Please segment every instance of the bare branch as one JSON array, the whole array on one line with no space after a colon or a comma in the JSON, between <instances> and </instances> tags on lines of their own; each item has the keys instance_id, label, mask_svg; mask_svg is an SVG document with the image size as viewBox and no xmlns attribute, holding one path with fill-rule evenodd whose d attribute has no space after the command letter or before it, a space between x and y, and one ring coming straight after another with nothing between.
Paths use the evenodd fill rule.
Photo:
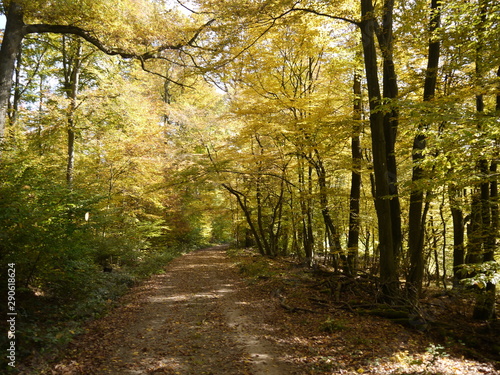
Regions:
<instances>
[{"instance_id":1,"label":"bare branch","mask_svg":"<svg viewBox=\"0 0 500 375\"><path fill-rule=\"evenodd\" d=\"M320 16L326 17L331 19L343 21L359 26L360 22L344 17L336 16L311 9L307 8L297 8L293 7L275 18L276 19L281 18L292 12L296 12L297 11L314 14Z\"/></svg>"},{"instance_id":2,"label":"bare branch","mask_svg":"<svg viewBox=\"0 0 500 375\"><path fill-rule=\"evenodd\" d=\"M189 8L184 4L180 2L182 1L176 0L177 3L182 7L190 12L194 14L200 14L200 13Z\"/></svg>"},{"instance_id":3,"label":"bare branch","mask_svg":"<svg viewBox=\"0 0 500 375\"><path fill-rule=\"evenodd\" d=\"M155 75L164 79L175 84L185 88L193 88L192 86L186 85L177 81L174 80L167 76L160 73L149 70L145 65L145 60L141 58L139 58L139 62L140 60L142 70L148 73Z\"/></svg>"}]
</instances>

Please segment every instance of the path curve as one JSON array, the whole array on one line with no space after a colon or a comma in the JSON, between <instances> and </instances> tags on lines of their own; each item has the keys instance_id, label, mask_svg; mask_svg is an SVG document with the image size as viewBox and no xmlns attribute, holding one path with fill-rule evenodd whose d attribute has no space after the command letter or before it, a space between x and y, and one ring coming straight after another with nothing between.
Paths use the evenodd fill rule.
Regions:
<instances>
[{"instance_id":1,"label":"path curve","mask_svg":"<svg viewBox=\"0 0 500 375\"><path fill-rule=\"evenodd\" d=\"M261 318L262 304L253 307L247 284L237 273L234 264L227 258L224 247L213 247L184 255L172 261L166 268L164 274L154 276L149 281L138 287L125 297L124 304L103 319L96 321L73 349L74 353L73 359L64 361L53 368L53 374L100 374L140 375L147 374L223 374L288 375L296 373L285 359L282 351L263 337L271 333L266 331L266 326Z\"/></svg>"}]
</instances>

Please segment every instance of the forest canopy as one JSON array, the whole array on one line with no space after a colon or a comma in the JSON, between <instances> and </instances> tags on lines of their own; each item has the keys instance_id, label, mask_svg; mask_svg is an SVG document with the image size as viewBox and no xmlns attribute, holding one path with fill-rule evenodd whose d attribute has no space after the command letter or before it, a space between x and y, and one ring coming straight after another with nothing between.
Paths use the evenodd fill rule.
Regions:
<instances>
[{"instance_id":1,"label":"forest canopy","mask_svg":"<svg viewBox=\"0 0 500 375\"><path fill-rule=\"evenodd\" d=\"M62 306L80 306L81 315L91 315L138 277L151 274L178 253L210 243L229 243L253 248L265 257L297 257L310 267L321 263L350 278L365 273L377 278L379 301L394 305L402 302L417 309L424 285L476 291L474 317L481 320L495 318L496 285L500 277L497 257L499 237L498 164L500 145L500 3L492 0L455 1L419 0L406 1L210 0L173 1L161 0L86 1L3 0L0 9L6 20L0 53L0 253L1 264L15 263L19 293L56 302Z\"/></svg>"}]
</instances>

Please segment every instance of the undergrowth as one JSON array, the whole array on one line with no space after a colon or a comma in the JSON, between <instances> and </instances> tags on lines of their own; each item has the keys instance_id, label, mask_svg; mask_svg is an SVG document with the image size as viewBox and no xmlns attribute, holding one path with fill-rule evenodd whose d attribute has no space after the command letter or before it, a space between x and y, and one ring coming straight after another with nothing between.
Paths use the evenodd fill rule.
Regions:
<instances>
[{"instance_id":1,"label":"undergrowth","mask_svg":"<svg viewBox=\"0 0 500 375\"><path fill-rule=\"evenodd\" d=\"M83 332L84 323L104 315L118 303L118 299L122 296L133 286L152 275L161 273L166 264L182 253L192 250L184 247L179 247L165 251L149 251L147 255L138 261L121 266L113 265L110 272L105 272L102 268L95 265L87 265L83 262L67 272L61 275L60 280L52 282L46 290L42 290L17 287L17 306L18 312L16 330L16 362L25 361L29 356L33 361L38 357L49 359L55 357L70 341ZM16 373L15 369L7 366L5 355L0 360L0 369L6 369L7 373ZM0 346L6 348L8 343L7 335L0 335Z\"/></svg>"}]
</instances>

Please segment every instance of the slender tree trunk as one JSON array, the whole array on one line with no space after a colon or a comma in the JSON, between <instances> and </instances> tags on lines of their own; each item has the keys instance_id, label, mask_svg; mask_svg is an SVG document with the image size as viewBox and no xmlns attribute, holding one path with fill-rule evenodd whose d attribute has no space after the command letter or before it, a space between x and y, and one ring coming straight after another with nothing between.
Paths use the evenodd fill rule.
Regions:
<instances>
[{"instance_id":1,"label":"slender tree trunk","mask_svg":"<svg viewBox=\"0 0 500 375\"><path fill-rule=\"evenodd\" d=\"M423 213L424 188L419 185L424 177L424 172L421 166L424 156L424 151L426 147L426 137L424 131L428 128L429 124L419 124L419 132L415 137L413 143L413 170L411 191L410 196L409 219L408 245L410 261L410 267L407 279L407 290L409 299L415 306L421 293L424 271L424 265L423 248L425 224L426 217ZM434 38L434 33L439 26L440 22L440 1L436 0L431 0L431 13L429 27L428 61L424 85L424 102L429 102L434 98L436 86L440 51L440 42Z\"/></svg>"},{"instance_id":2,"label":"slender tree trunk","mask_svg":"<svg viewBox=\"0 0 500 375\"><path fill-rule=\"evenodd\" d=\"M223 187L236 197L237 201L245 216L248 225L257 245L260 255L266 255L265 250L258 232L254 223L251 216L250 210L246 203L244 194L228 185L222 184Z\"/></svg>"},{"instance_id":3,"label":"slender tree trunk","mask_svg":"<svg viewBox=\"0 0 500 375\"><path fill-rule=\"evenodd\" d=\"M370 124L372 140L373 161L375 180L375 205L377 214L380 256L380 279L383 297L389 302L394 302L399 294L399 285L397 263L397 247L394 243L393 227L393 214L389 199L391 192L390 186L391 182L390 173L387 164L387 149L383 115L380 110L381 98L380 86L378 79L377 52L375 47L374 32L375 22L373 14L374 10L371 0L361 0L362 21L360 25L370 108Z\"/></svg>"},{"instance_id":4,"label":"slender tree trunk","mask_svg":"<svg viewBox=\"0 0 500 375\"><path fill-rule=\"evenodd\" d=\"M327 187L326 171L319 152L316 148L314 151L316 156L315 160L310 159L310 162L314 167L316 171L318 179L320 204L322 215L325 226L325 231L330 248L330 253L335 260L339 257L343 257L341 244L338 231L330 214ZM335 267L339 267L335 261Z\"/></svg>"},{"instance_id":5,"label":"slender tree trunk","mask_svg":"<svg viewBox=\"0 0 500 375\"><path fill-rule=\"evenodd\" d=\"M442 228L443 228L442 233L443 242L442 243L442 270L443 268L442 276L442 280L444 289L447 289L447 263L446 259L447 249L447 221L444 214L445 200L445 195L443 194L441 203L439 207L439 211L440 215Z\"/></svg>"},{"instance_id":6,"label":"slender tree trunk","mask_svg":"<svg viewBox=\"0 0 500 375\"><path fill-rule=\"evenodd\" d=\"M497 90L496 101L496 108L495 106L497 117L499 117L500 115L500 65L497 71L497 77L499 82Z\"/></svg>"},{"instance_id":7,"label":"slender tree trunk","mask_svg":"<svg viewBox=\"0 0 500 375\"><path fill-rule=\"evenodd\" d=\"M495 251L496 245L499 235L499 224L500 226L499 209L498 182L498 160L500 153L497 152L490 165L490 174L491 178L489 196L490 201L489 203L491 218L490 227L486 234L486 244L485 248L484 261L495 261ZM485 294L482 301L477 301L475 309L475 316L479 319L491 319L497 317L496 308L496 284L489 282L486 287ZM500 94L497 94L496 99L496 110L499 115L500 113ZM497 76L500 77L500 67L497 72Z\"/></svg>"},{"instance_id":8,"label":"slender tree trunk","mask_svg":"<svg viewBox=\"0 0 500 375\"><path fill-rule=\"evenodd\" d=\"M256 187L256 196L255 196L257 208L257 225L256 227L258 231L259 235L264 251L264 255L269 255L269 244L266 238L265 233L263 221L262 207L261 196L260 177L258 177Z\"/></svg>"},{"instance_id":9,"label":"slender tree trunk","mask_svg":"<svg viewBox=\"0 0 500 375\"><path fill-rule=\"evenodd\" d=\"M359 246L360 208L361 176L361 161L362 157L360 141L361 121L361 78L359 74L355 72L354 76L353 89L354 98L353 109L353 118L355 122L353 129L353 134L351 140L351 146L352 166L349 211L349 229L347 246L348 250L347 261L348 265L347 269L350 274L356 271Z\"/></svg>"},{"instance_id":10,"label":"slender tree trunk","mask_svg":"<svg viewBox=\"0 0 500 375\"><path fill-rule=\"evenodd\" d=\"M77 26L71 25L58 25L40 24L26 25L23 20L23 11L22 6L24 1L12 0L8 2L8 6L6 13L7 22L0 50L0 143L3 141L7 116L8 105L12 83L13 74L16 57L22 46L22 41L25 35L32 33L45 33L68 34L79 36L95 46L101 51L109 55L118 55L126 59L134 58L143 62L149 59L155 58L157 52L169 49L180 50L184 45L179 44L171 45L163 45L156 51L149 51L141 55L126 52L119 49L115 50L107 47L92 33ZM193 43L198 37L203 29L213 22L213 19L201 27L185 45Z\"/></svg>"},{"instance_id":11,"label":"slender tree trunk","mask_svg":"<svg viewBox=\"0 0 500 375\"><path fill-rule=\"evenodd\" d=\"M19 107L19 103L21 98L21 88L20 83L21 78L22 52L20 48L16 60L14 75L15 77L13 81L13 94L12 101L13 102L9 101L8 106L8 115L10 126L14 126L18 116Z\"/></svg>"},{"instance_id":12,"label":"slender tree trunk","mask_svg":"<svg viewBox=\"0 0 500 375\"><path fill-rule=\"evenodd\" d=\"M300 189L300 193L301 223L301 237L305 255L306 261L310 266L312 264L314 253L314 236L312 223L313 219L312 204L310 190L312 185L311 181L312 177L312 169L310 165L307 165L307 177L306 172L305 158L300 154L298 157L298 176Z\"/></svg>"},{"instance_id":13,"label":"slender tree trunk","mask_svg":"<svg viewBox=\"0 0 500 375\"><path fill-rule=\"evenodd\" d=\"M67 158L66 179L67 185L70 190L73 188L74 172L75 144L75 130L76 126L75 119L80 81L81 68L82 64L82 46L80 40L69 40L63 35L63 58L64 80L64 87L66 95L70 102L67 117ZM77 46L71 46L74 42Z\"/></svg>"},{"instance_id":14,"label":"slender tree trunk","mask_svg":"<svg viewBox=\"0 0 500 375\"><path fill-rule=\"evenodd\" d=\"M452 214L453 230L453 273L454 277L453 286L456 287L460 286L459 282L462 277L460 271L460 267L465 263L465 248L464 244L465 232L465 222L463 212L463 210L459 201L460 195L460 191L456 188L450 185L449 190L450 209Z\"/></svg>"}]
</instances>

